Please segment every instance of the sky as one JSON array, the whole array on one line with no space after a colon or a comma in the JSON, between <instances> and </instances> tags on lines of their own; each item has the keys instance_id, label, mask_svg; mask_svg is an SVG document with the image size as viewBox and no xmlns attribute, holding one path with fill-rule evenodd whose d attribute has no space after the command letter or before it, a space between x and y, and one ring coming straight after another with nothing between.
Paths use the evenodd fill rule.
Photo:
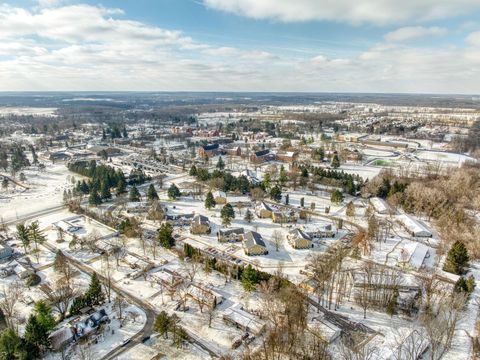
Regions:
<instances>
[{"instance_id":1,"label":"sky","mask_svg":"<svg viewBox=\"0 0 480 360\"><path fill-rule=\"evenodd\" d=\"M480 0L180 0L0 0L0 91L246 91L416 93L480 94Z\"/></svg>"}]
</instances>

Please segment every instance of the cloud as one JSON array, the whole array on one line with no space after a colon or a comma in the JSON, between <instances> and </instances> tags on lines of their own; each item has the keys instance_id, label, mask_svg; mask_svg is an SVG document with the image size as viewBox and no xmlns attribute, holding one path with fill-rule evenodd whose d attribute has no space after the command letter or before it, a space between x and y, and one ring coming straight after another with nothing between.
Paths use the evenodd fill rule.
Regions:
<instances>
[{"instance_id":1,"label":"cloud","mask_svg":"<svg viewBox=\"0 0 480 360\"><path fill-rule=\"evenodd\" d=\"M443 35L447 33L447 29L440 27L428 27L417 26L413 27L403 27L396 30L392 32L387 33L384 37L386 41L391 42L401 42L418 38L426 37L431 36L438 36Z\"/></svg>"},{"instance_id":2,"label":"cloud","mask_svg":"<svg viewBox=\"0 0 480 360\"><path fill-rule=\"evenodd\" d=\"M476 0L401 0L370 0L366 1L352 0L294 0L202 0L207 7L256 19L269 19L286 22L297 22L322 20L355 24L369 23L379 25L424 21L447 18L453 16L467 14L480 8L480 2Z\"/></svg>"},{"instance_id":3,"label":"cloud","mask_svg":"<svg viewBox=\"0 0 480 360\"><path fill-rule=\"evenodd\" d=\"M480 31L477 31L472 33L467 36L466 41L469 45L475 46L480 48Z\"/></svg>"}]
</instances>

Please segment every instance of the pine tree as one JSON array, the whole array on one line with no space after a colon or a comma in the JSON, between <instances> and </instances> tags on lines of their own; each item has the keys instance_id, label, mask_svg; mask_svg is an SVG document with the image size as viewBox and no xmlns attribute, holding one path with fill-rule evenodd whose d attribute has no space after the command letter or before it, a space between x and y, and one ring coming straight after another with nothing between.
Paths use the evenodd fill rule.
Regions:
<instances>
[{"instance_id":1,"label":"pine tree","mask_svg":"<svg viewBox=\"0 0 480 360\"><path fill-rule=\"evenodd\" d=\"M90 191L90 193L88 201L89 201L89 205L93 206L97 206L101 204L102 202L97 190L95 189L94 189Z\"/></svg>"},{"instance_id":2,"label":"pine tree","mask_svg":"<svg viewBox=\"0 0 480 360\"><path fill-rule=\"evenodd\" d=\"M108 199L109 199L112 197L109 186L108 185L106 181L103 181L101 185L101 190L100 197L105 200Z\"/></svg>"},{"instance_id":3,"label":"pine tree","mask_svg":"<svg viewBox=\"0 0 480 360\"><path fill-rule=\"evenodd\" d=\"M463 243L457 240L452 246L447 255L447 258L444 265L443 270L449 272L460 275L464 273L469 261L468 251Z\"/></svg>"},{"instance_id":4,"label":"pine tree","mask_svg":"<svg viewBox=\"0 0 480 360\"><path fill-rule=\"evenodd\" d=\"M25 327L25 331L24 336L25 341L32 345L37 349L41 349L43 347L49 347L49 341L47 329L44 328L37 320L36 316L31 314Z\"/></svg>"},{"instance_id":5,"label":"pine tree","mask_svg":"<svg viewBox=\"0 0 480 360\"><path fill-rule=\"evenodd\" d=\"M173 231L172 225L168 223L163 223L158 231L158 233L157 237L162 247L169 249L171 248L175 245L175 241L172 235Z\"/></svg>"},{"instance_id":6,"label":"pine tree","mask_svg":"<svg viewBox=\"0 0 480 360\"><path fill-rule=\"evenodd\" d=\"M229 203L228 203L223 206L223 207L220 214L222 219L222 224L226 225L230 225L233 218L235 218L235 213L233 208L231 204Z\"/></svg>"},{"instance_id":7,"label":"pine tree","mask_svg":"<svg viewBox=\"0 0 480 360\"><path fill-rule=\"evenodd\" d=\"M279 175L279 179L278 179L282 187L283 186L284 186L287 181L288 181L288 177L285 169L283 165L282 165L280 169Z\"/></svg>"},{"instance_id":8,"label":"pine tree","mask_svg":"<svg viewBox=\"0 0 480 360\"><path fill-rule=\"evenodd\" d=\"M250 292L254 290L256 285L258 282L258 274L256 270L252 268L253 267L249 264L243 271L241 275L241 282L243 286L246 291Z\"/></svg>"},{"instance_id":9,"label":"pine tree","mask_svg":"<svg viewBox=\"0 0 480 360\"><path fill-rule=\"evenodd\" d=\"M149 201L159 200L159 197L154 185L152 184L151 183L147 191L147 197Z\"/></svg>"},{"instance_id":10,"label":"pine tree","mask_svg":"<svg viewBox=\"0 0 480 360\"><path fill-rule=\"evenodd\" d=\"M331 167L335 169L340 167L340 162L339 158L337 154L334 154L334 155L331 162Z\"/></svg>"},{"instance_id":11,"label":"pine tree","mask_svg":"<svg viewBox=\"0 0 480 360\"><path fill-rule=\"evenodd\" d=\"M165 335L165 338L168 338L168 332L170 325L170 321L168 314L164 311L163 311L156 317L154 325L154 330L160 334L161 335Z\"/></svg>"},{"instance_id":12,"label":"pine tree","mask_svg":"<svg viewBox=\"0 0 480 360\"><path fill-rule=\"evenodd\" d=\"M289 194L286 194L285 199L285 204L288 205L289 205Z\"/></svg>"},{"instance_id":13,"label":"pine tree","mask_svg":"<svg viewBox=\"0 0 480 360\"><path fill-rule=\"evenodd\" d=\"M36 222L31 223L29 227L28 226L29 237L30 241L34 243L35 244L35 248L37 260L38 263L38 251L39 253L38 246L39 244L43 244L45 242L46 238L42 231L40 230L38 221L34 221Z\"/></svg>"},{"instance_id":14,"label":"pine tree","mask_svg":"<svg viewBox=\"0 0 480 360\"><path fill-rule=\"evenodd\" d=\"M30 245L30 240L29 229L23 224L17 224L16 228L17 232L16 234L18 239L21 241L22 245L24 248L25 254L27 254L27 251Z\"/></svg>"},{"instance_id":15,"label":"pine tree","mask_svg":"<svg viewBox=\"0 0 480 360\"><path fill-rule=\"evenodd\" d=\"M48 332L54 329L56 322L52 314L52 309L48 306L44 300L39 300L35 305L35 315L39 324L45 328L47 332Z\"/></svg>"},{"instance_id":16,"label":"pine tree","mask_svg":"<svg viewBox=\"0 0 480 360\"><path fill-rule=\"evenodd\" d=\"M270 198L275 201L281 201L282 195L281 190L277 185L273 187L272 187L270 191Z\"/></svg>"},{"instance_id":17,"label":"pine tree","mask_svg":"<svg viewBox=\"0 0 480 360\"><path fill-rule=\"evenodd\" d=\"M89 287L85 295L85 301L89 306L102 304L105 300L105 296L103 292L101 284L97 274L94 272L91 277L91 279Z\"/></svg>"},{"instance_id":18,"label":"pine tree","mask_svg":"<svg viewBox=\"0 0 480 360\"><path fill-rule=\"evenodd\" d=\"M304 201L305 201L303 196L300 200L300 205L303 209L304 205Z\"/></svg>"},{"instance_id":19,"label":"pine tree","mask_svg":"<svg viewBox=\"0 0 480 360\"><path fill-rule=\"evenodd\" d=\"M196 177L197 175L197 169L195 165L192 165L189 171L189 175L193 177Z\"/></svg>"},{"instance_id":20,"label":"pine tree","mask_svg":"<svg viewBox=\"0 0 480 360\"><path fill-rule=\"evenodd\" d=\"M139 202L141 196L136 186L134 184L131 189L129 195L129 201L134 202Z\"/></svg>"},{"instance_id":21,"label":"pine tree","mask_svg":"<svg viewBox=\"0 0 480 360\"><path fill-rule=\"evenodd\" d=\"M120 195L126 192L126 182L124 178L122 176L118 181L116 185L116 194L119 195Z\"/></svg>"},{"instance_id":22,"label":"pine tree","mask_svg":"<svg viewBox=\"0 0 480 360\"><path fill-rule=\"evenodd\" d=\"M216 165L216 168L220 170L223 170L225 168L225 164L221 156L220 156Z\"/></svg>"},{"instance_id":23,"label":"pine tree","mask_svg":"<svg viewBox=\"0 0 480 360\"><path fill-rule=\"evenodd\" d=\"M338 190L336 190L332 192L331 197L331 202L335 204L341 204L339 203L343 202L344 198L343 194Z\"/></svg>"},{"instance_id":24,"label":"pine tree","mask_svg":"<svg viewBox=\"0 0 480 360\"><path fill-rule=\"evenodd\" d=\"M172 183L168 189L167 192L168 197L173 200L177 199L181 195L180 191L177 186L173 183Z\"/></svg>"},{"instance_id":25,"label":"pine tree","mask_svg":"<svg viewBox=\"0 0 480 360\"><path fill-rule=\"evenodd\" d=\"M248 208L245 214L244 219L244 220L248 222L248 224L249 222L250 224L253 219L253 215L249 209Z\"/></svg>"},{"instance_id":26,"label":"pine tree","mask_svg":"<svg viewBox=\"0 0 480 360\"><path fill-rule=\"evenodd\" d=\"M1 359L8 360L14 360L19 359L18 355L18 351L22 343L22 339L18 335L12 328L5 328L0 335L0 353Z\"/></svg>"},{"instance_id":27,"label":"pine tree","mask_svg":"<svg viewBox=\"0 0 480 360\"><path fill-rule=\"evenodd\" d=\"M212 208L216 206L216 203L212 193L210 192L208 192L205 199L205 208L210 210Z\"/></svg>"}]
</instances>

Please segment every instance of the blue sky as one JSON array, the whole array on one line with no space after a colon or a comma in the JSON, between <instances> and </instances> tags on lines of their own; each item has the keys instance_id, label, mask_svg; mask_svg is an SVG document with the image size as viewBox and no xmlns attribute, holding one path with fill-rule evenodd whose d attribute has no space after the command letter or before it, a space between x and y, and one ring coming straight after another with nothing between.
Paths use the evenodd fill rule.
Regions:
<instances>
[{"instance_id":1,"label":"blue sky","mask_svg":"<svg viewBox=\"0 0 480 360\"><path fill-rule=\"evenodd\" d=\"M480 93L480 19L480 0L470 0L335 0L130 0L116 1L32 0L0 1L0 90L137 90L282 91L409 92L438 93Z\"/></svg>"}]
</instances>

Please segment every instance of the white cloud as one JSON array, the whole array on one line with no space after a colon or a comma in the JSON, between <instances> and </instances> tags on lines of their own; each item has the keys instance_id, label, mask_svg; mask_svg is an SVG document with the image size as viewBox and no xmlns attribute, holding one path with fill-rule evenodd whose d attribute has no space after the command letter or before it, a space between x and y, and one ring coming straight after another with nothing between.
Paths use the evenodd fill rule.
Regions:
<instances>
[{"instance_id":1,"label":"white cloud","mask_svg":"<svg viewBox=\"0 0 480 360\"><path fill-rule=\"evenodd\" d=\"M473 46L476 46L480 48L480 31L477 31L472 33L467 36L466 41L467 43Z\"/></svg>"},{"instance_id":2,"label":"white cloud","mask_svg":"<svg viewBox=\"0 0 480 360\"><path fill-rule=\"evenodd\" d=\"M480 8L480 2L476 0L378 0L362 1L358 0L229 0L202 0L205 5L212 8L257 19L270 19L287 22L293 22L319 20L323 20L355 24L368 23L380 25L395 23L415 22L445 18L469 13Z\"/></svg>"},{"instance_id":3,"label":"white cloud","mask_svg":"<svg viewBox=\"0 0 480 360\"><path fill-rule=\"evenodd\" d=\"M419 38L431 36L439 36L443 35L447 33L447 29L440 27L429 27L416 26L412 27L403 27L396 30L392 32L387 33L384 37L386 41L391 42L400 42L414 39Z\"/></svg>"}]
</instances>

